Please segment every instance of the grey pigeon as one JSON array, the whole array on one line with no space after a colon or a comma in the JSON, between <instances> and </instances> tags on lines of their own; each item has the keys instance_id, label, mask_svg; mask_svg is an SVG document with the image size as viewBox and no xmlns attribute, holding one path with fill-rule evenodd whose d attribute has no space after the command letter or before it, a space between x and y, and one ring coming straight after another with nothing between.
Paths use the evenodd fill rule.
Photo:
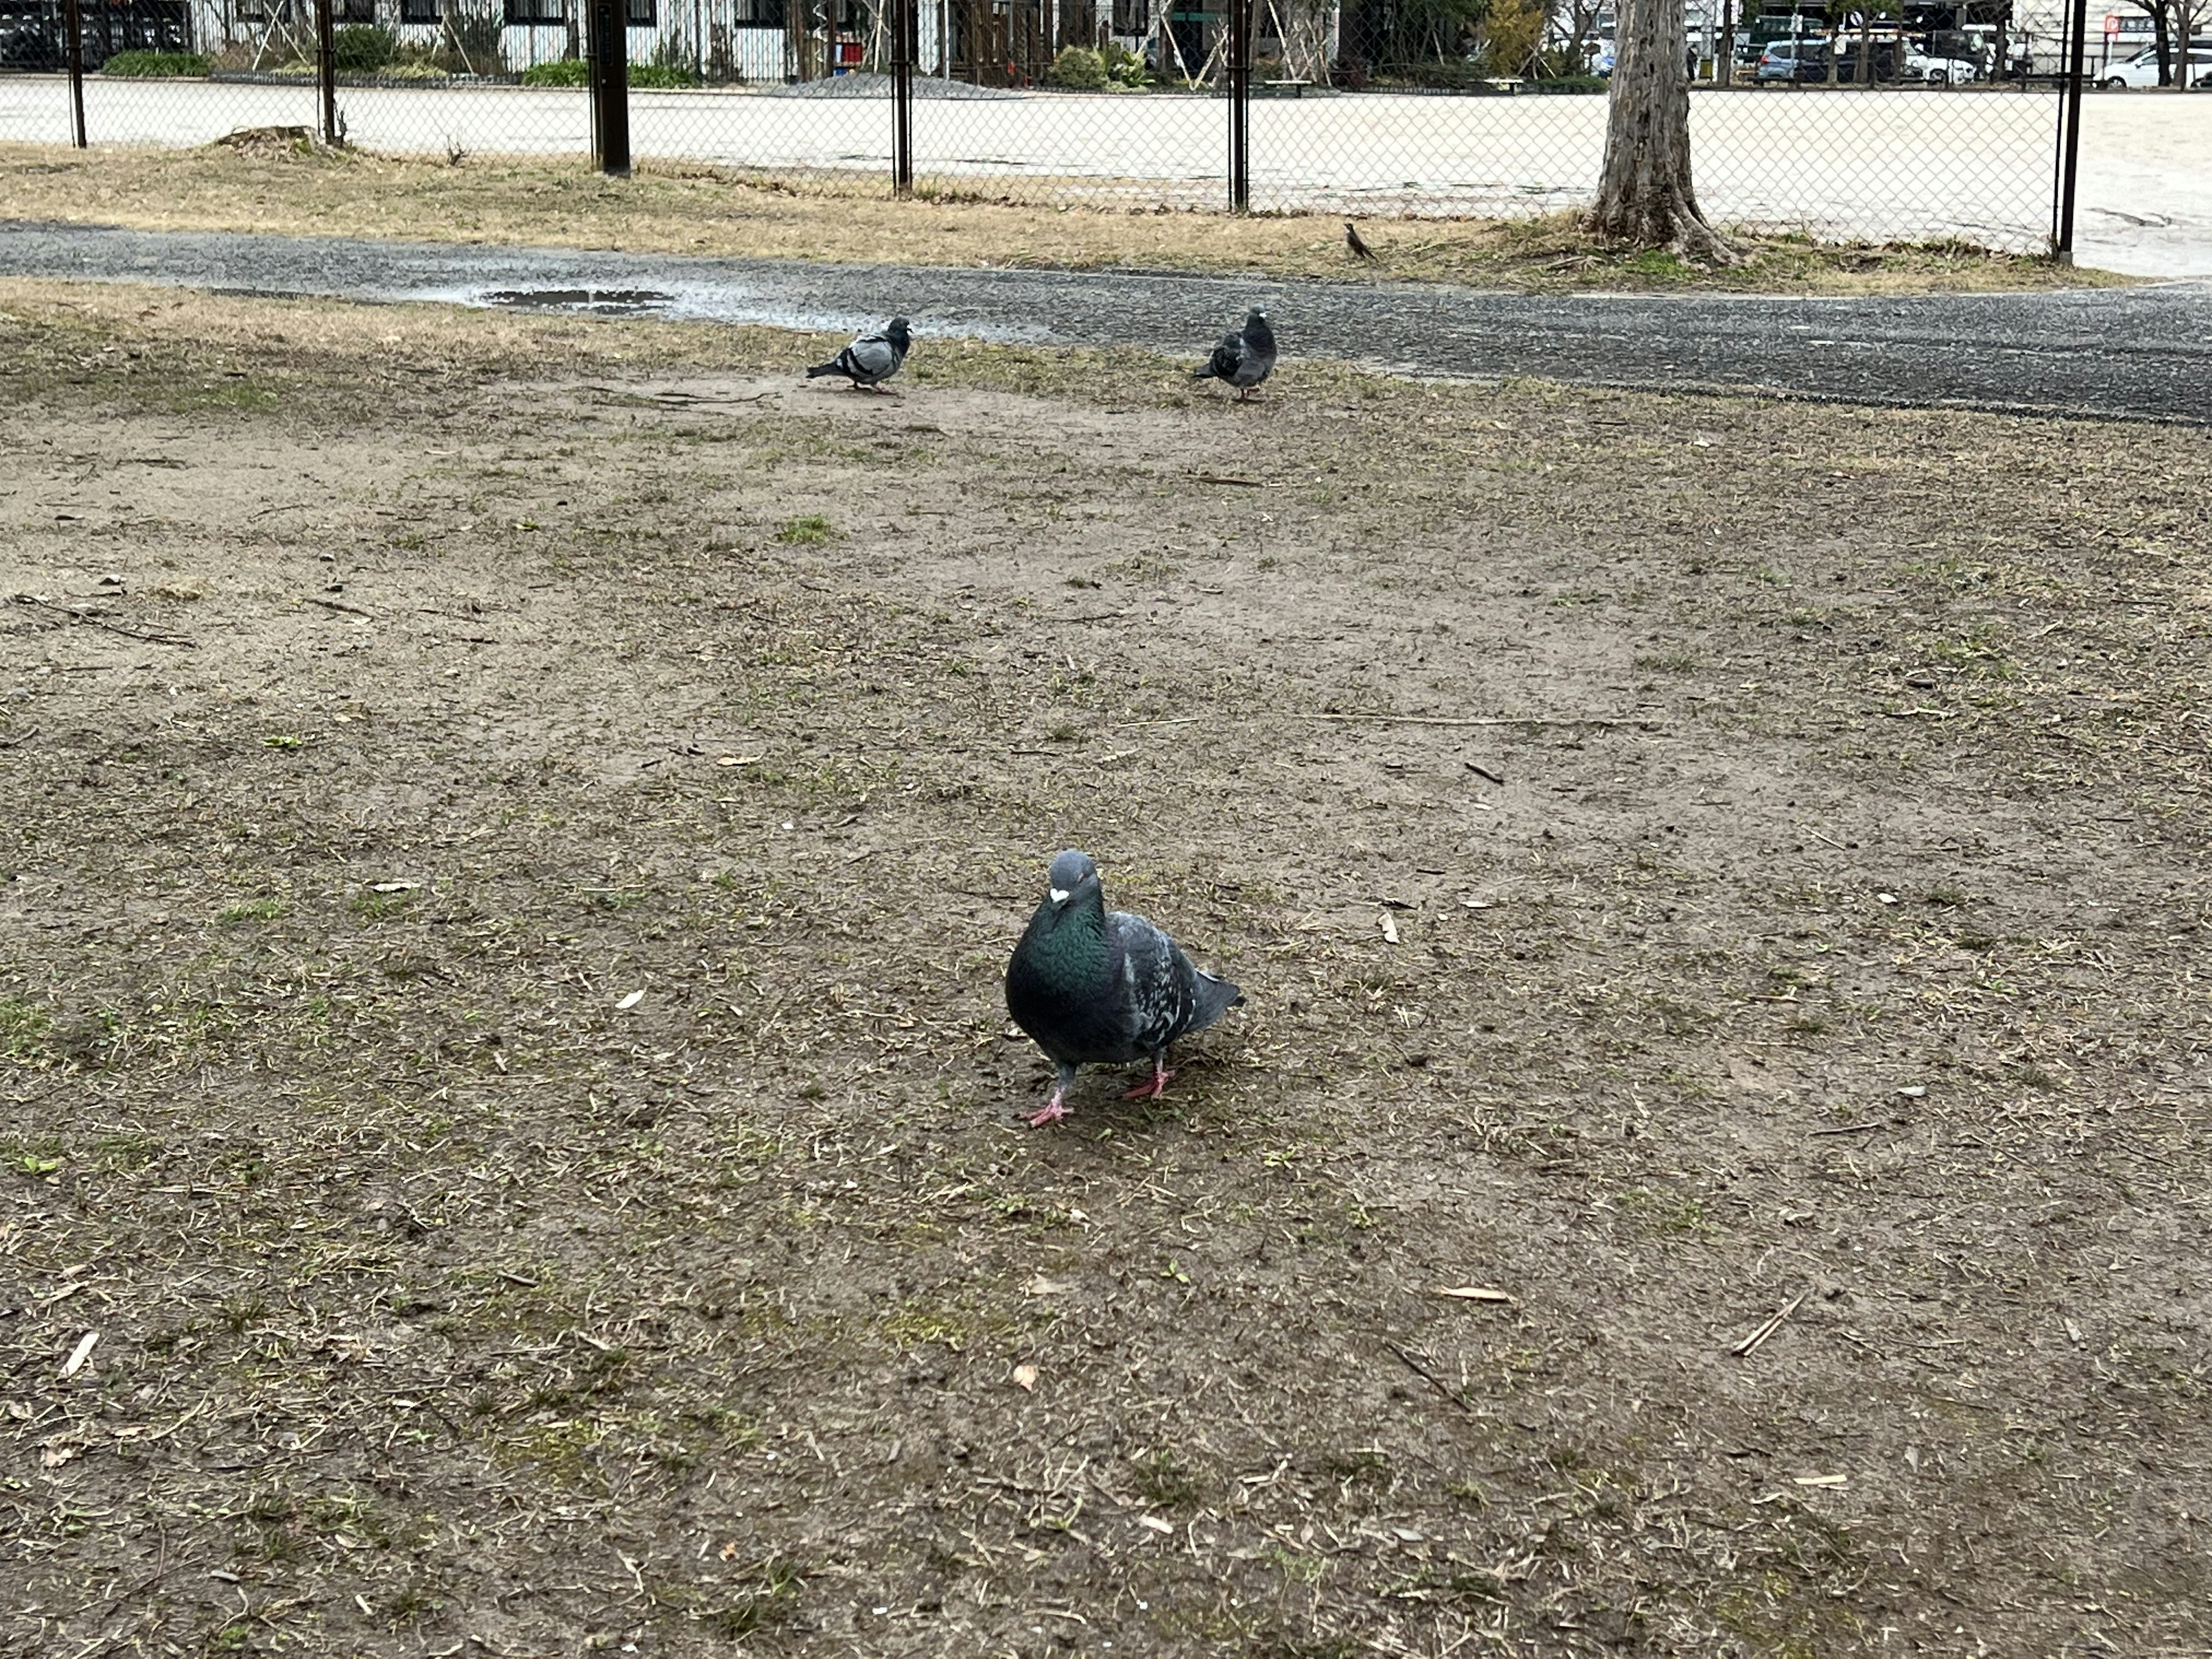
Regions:
<instances>
[{"instance_id":1,"label":"grey pigeon","mask_svg":"<svg viewBox=\"0 0 2212 1659\"><path fill-rule=\"evenodd\" d=\"M1346 221L1345 224L1345 239L1348 250L1356 258L1364 262L1375 262L1377 257L1360 235L1353 222Z\"/></svg>"},{"instance_id":2,"label":"grey pigeon","mask_svg":"<svg viewBox=\"0 0 2212 1659\"><path fill-rule=\"evenodd\" d=\"M1203 1030L1243 998L1236 984L1196 969L1167 933L1139 915L1105 910L1097 866L1087 854L1070 849L1059 854L1050 865L1048 896L1033 915L1008 964L1006 1000L1012 1018L1042 1048L1056 1068L1056 1082L1046 1106L1027 1120L1036 1127L1067 1115L1065 1096L1080 1066L1152 1060L1152 1078L1128 1091L1125 1098L1159 1098L1173 1073L1166 1065L1167 1048L1177 1039Z\"/></svg>"},{"instance_id":3,"label":"grey pigeon","mask_svg":"<svg viewBox=\"0 0 2212 1659\"><path fill-rule=\"evenodd\" d=\"M1277 362L1277 345L1263 311L1255 307L1249 311L1242 329L1224 335L1215 347L1207 362L1194 373L1194 379L1216 378L1237 388L1239 402L1249 400L1255 389L1271 374Z\"/></svg>"},{"instance_id":4,"label":"grey pigeon","mask_svg":"<svg viewBox=\"0 0 2212 1659\"><path fill-rule=\"evenodd\" d=\"M910 344L908 319L896 316L881 330L860 336L829 362L809 368L806 376L810 379L835 374L848 376L854 390L865 389L888 392L881 384L896 374L907 356Z\"/></svg>"}]
</instances>

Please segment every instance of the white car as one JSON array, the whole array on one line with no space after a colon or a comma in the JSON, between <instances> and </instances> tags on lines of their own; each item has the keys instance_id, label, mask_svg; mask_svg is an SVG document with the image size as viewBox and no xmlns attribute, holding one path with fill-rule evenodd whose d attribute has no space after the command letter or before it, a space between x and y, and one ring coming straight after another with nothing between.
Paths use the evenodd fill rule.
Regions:
<instances>
[{"instance_id":1,"label":"white car","mask_svg":"<svg viewBox=\"0 0 2212 1659\"><path fill-rule=\"evenodd\" d=\"M2107 89L2156 88L2160 83L2158 53L2154 46L2143 47L2130 58L2112 62L2095 73L2096 84ZM2193 88L2201 88L2212 82L2212 42L2199 41L2192 46L2188 55L2187 84Z\"/></svg>"},{"instance_id":2,"label":"white car","mask_svg":"<svg viewBox=\"0 0 2212 1659\"><path fill-rule=\"evenodd\" d=\"M1983 78L1980 65L1972 59L1947 57L1923 58L1917 52L1910 52L1907 58L1906 79L1917 78L1930 85L1969 84ZM1911 72L1916 60L1922 68L1917 78Z\"/></svg>"}]
</instances>

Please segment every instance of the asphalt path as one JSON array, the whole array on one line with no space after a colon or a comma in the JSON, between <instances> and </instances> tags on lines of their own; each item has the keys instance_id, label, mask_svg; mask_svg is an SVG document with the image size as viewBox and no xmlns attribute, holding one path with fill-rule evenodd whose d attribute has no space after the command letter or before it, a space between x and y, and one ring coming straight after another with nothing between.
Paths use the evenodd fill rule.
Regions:
<instances>
[{"instance_id":1,"label":"asphalt path","mask_svg":"<svg viewBox=\"0 0 2212 1659\"><path fill-rule=\"evenodd\" d=\"M1725 295L1523 296L1429 285L1378 285L1158 274L838 264L535 248L124 229L0 221L0 275L164 284L226 292L386 303L426 301L830 329L871 326L896 313L911 319L917 334L1047 344L1126 344L1194 355L1253 303L1266 307L1286 356L1339 359L1419 375L1488 379L1525 375L1583 385L1740 392L1891 406L1951 407L2212 424L2212 282L2024 294L1837 299Z\"/></svg>"}]
</instances>

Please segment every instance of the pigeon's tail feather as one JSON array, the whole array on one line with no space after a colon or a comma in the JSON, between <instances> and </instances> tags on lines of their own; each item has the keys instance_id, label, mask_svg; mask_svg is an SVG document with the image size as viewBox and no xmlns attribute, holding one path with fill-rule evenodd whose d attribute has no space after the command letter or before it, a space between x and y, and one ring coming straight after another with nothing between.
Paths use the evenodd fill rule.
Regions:
<instances>
[{"instance_id":1,"label":"pigeon's tail feather","mask_svg":"<svg viewBox=\"0 0 2212 1659\"><path fill-rule=\"evenodd\" d=\"M846 372L841 360L834 361L810 367L806 371L806 377L810 379L821 377Z\"/></svg>"},{"instance_id":2,"label":"pigeon's tail feather","mask_svg":"<svg viewBox=\"0 0 2212 1659\"><path fill-rule=\"evenodd\" d=\"M1231 981L1200 970L1195 975L1195 1010L1186 1035L1203 1030L1213 1023L1230 1008L1243 1000L1240 988Z\"/></svg>"},{"instance_id":3,"label":"pigeon's tail feather","mask_svg":"<svg viewBox=\"0 0 2212 1659\"><path fill-rule=\"evenodd\" d=\"M1216 369L1213 363L1210 361L1194 371L1192 377L1195 380L1201 380L1216 377Z\"/></svg>"}]
</instances>

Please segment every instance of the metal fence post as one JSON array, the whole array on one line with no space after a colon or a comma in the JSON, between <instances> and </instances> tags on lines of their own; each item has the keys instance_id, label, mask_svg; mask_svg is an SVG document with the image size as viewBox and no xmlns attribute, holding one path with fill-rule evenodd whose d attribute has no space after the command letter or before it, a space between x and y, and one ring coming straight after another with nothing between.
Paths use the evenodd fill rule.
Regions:
<instances>
[{"instance_id":1,"label":"metal fence post","mask_svg":"<svg viewBox=\"0 0 2212 1659\"><path fill-rule=\"evenodd\" d=\"M336 96L333 0L315 0L315 22L317 39L317 74L319 94L319 118L320 135L324 143L336 148L343 140L338 130Z\"/></svg>"},{"instance_id":2,"label":"metal fence post","mask_svg":"<svg viewBox=\"0 0 2212 1659\"><path fill-rule=\"evenodd\" d=\"M1229 149L1228 163L1231 211L1241 214L1249 210L1249 138L1251 0L1228 0L1228 38L1225 64L1229 107Z\"/></svg>"},{"instance_id":3,"label":"metal fence post","mask_svg":"<svg viewBox=\"0 0 2212 1659\"><path fill-rule=\"evenodd\" d=\"M627 70L627 0L588 0L586 27L587 81L591 90L593 160L599 171L611 175L628 177L631 170Z\"/></svg>"},{"instance_id":4,"label":"metal fence post","mask_svg":"<svg viewBox=\"0 0 2212 1659\"><path fill-rule=\"evenodd\" d=\"M2073 263L2078 154L2085 64L2087 0L2074 0L2070 18L2071 36L2062 106L2061 150L2051 252L2056 262L2069 265Z\"/></svg>"},{"instance_id":5,"label":"metal fence post","mask_svg":"<svg viewBox=\"0 0 2212 1659\"><path fill-rule=\"evenodd\" d=\"M913 75L917 28L917 0L892 0L895 11L893 82L893 184L895 195L902 198L912 197L914 183L912 136Z\"/></svg>"},{"instance_id":6,"label":"metal fence post","mask_svg":"<svg viewBox=\"0 0 2212 1659\"><path fill-rule=\"evenodd\" d=\"M71 100L73 147L82 149L88 147L83 86L82 21L80 0L65 0L64 9L67 38L67 61Z\"/></svg>"}]
</instances>

